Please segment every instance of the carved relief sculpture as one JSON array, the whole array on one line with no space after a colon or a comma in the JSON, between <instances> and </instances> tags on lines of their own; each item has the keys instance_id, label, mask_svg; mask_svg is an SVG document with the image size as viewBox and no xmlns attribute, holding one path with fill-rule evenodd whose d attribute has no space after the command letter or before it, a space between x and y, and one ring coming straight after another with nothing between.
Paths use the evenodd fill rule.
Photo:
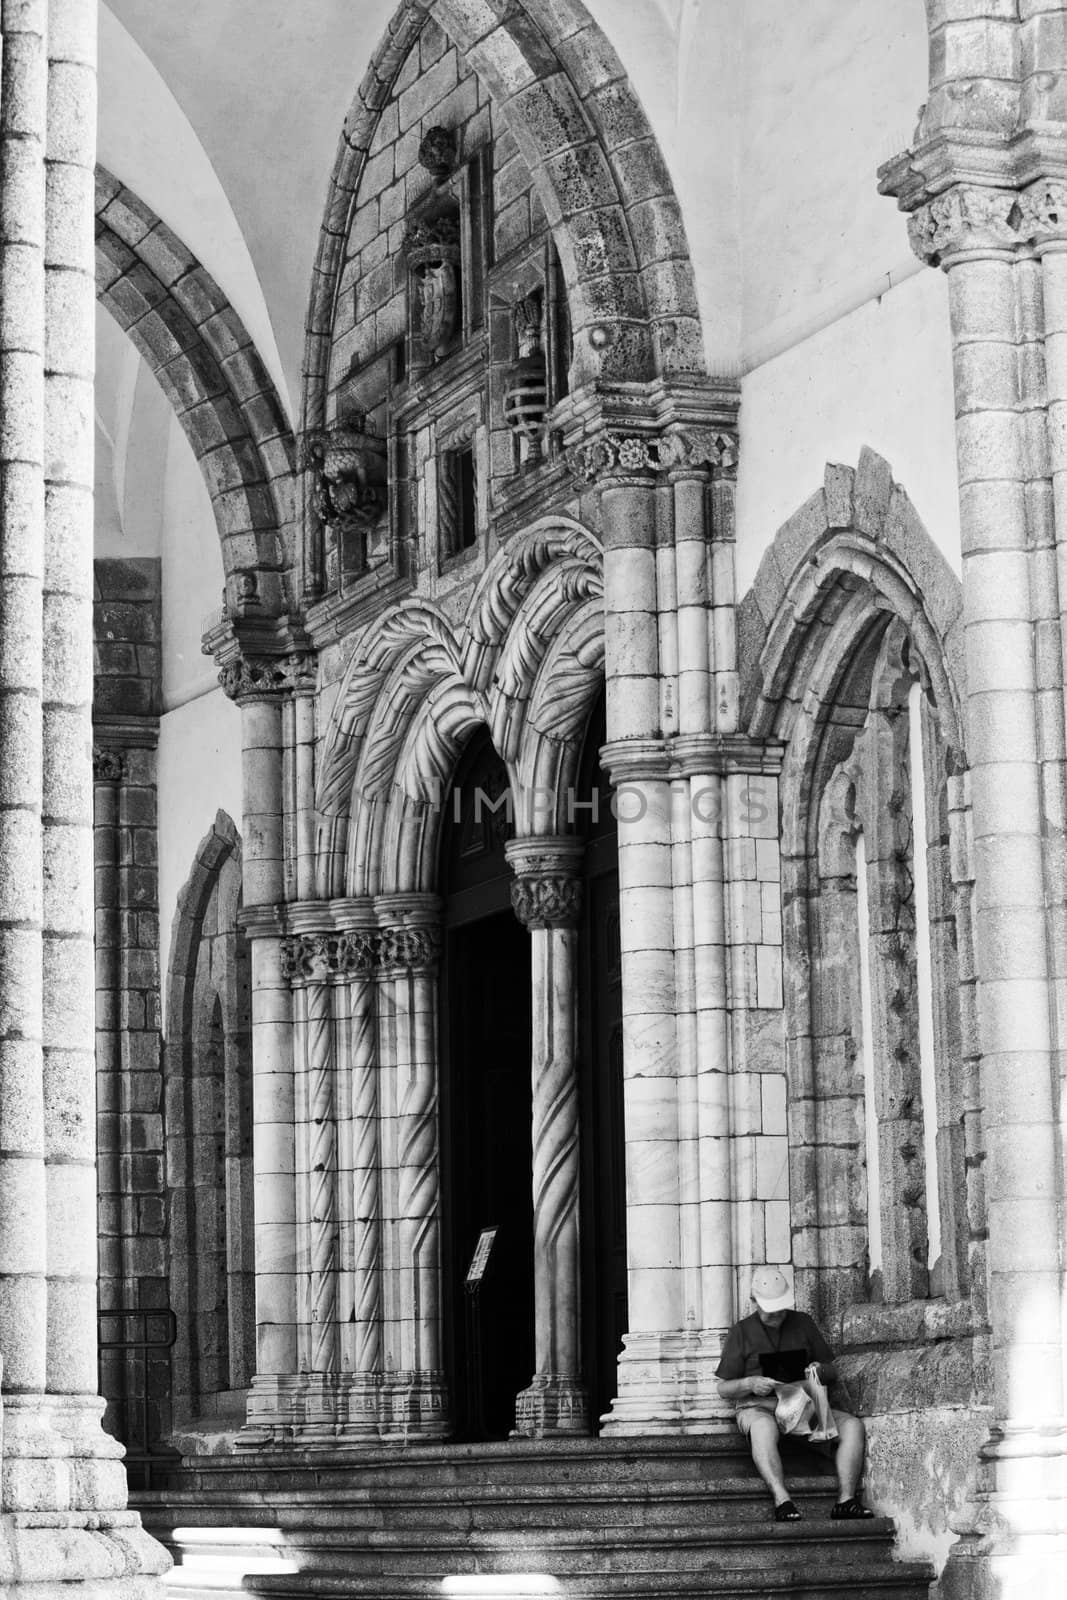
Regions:
<instances>
[{"instance_id":1,"label":"carved relief sculpture","mask_svg":"<svg viewBox=\"0 0 1067 1600\"><path fill-rule=\"evenodd\" d=\"M315 476L313 505L327 535L327 573L331 588L336 586L342 574L358 574L366 569L367 532L382 518L388 506L388 457L386 441L372 431L364 412L353 409L334 425L308 434L305 441L305 464Z\"/></svg>"},{"instance_id":2,"label":"carved relief sculpture","mask_svg":"<svg viewBox=\"0 0 1067 1600\"><path fill-rule=\"evenodd\" d=\"M518 301L512 311L519 353L517 361L505 373L503 410L506 423L523 442L525 459L540 456L548 405L546 360L544 348L544 313L542 296L532 292Z\"/></svg>"}]
</instances>

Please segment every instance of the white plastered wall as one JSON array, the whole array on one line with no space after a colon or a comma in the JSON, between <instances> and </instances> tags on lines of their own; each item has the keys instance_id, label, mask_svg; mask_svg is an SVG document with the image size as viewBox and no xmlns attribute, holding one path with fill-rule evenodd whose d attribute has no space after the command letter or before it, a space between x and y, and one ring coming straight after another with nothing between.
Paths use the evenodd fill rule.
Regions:
<instances>
[{"instance_id":1,"label":"white plastered wall","mask_svg":"<svg viewBox=\"0 0 1067 1600\"><path fill-rule=\"evenodd\" d=\"M176 420L171 418L163 477L163 713L160 725L158 780L161 970L166 1006L166 975L178 895L191 872L198 846L209 831L219 808L227 812L240 831L242 820L241 724L239 711L218 686L216 665L200 651L205 618L219 606L223 582L221 550L211 503L199 469Z\"/></svg>"}]
</instances>

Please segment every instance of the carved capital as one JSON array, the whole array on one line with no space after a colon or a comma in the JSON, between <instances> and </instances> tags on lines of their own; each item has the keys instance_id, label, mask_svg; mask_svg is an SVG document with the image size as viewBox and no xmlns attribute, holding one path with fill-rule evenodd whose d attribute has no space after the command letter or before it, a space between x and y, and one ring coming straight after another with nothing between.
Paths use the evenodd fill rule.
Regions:
<instances>
[{"instance_id":1,"label":"carved capital","mask_svg":"<svg viewBox=\"0 0 1067 1600\"><path fill-rule=\"evenodd\" d=\"M721 470L733 470L737 460L737 439L731 434L712 426L672 427L662 434L642 434L607 428L567 452L567 464L574 477L584 484L594 484L604 479L623 478L642 478L687 468L709 467Z\"/></svg>"},{"instance_id":2,"label":"carved capital","mask_svg":"<svg viewBox=\"0 0 1067 1600\"><path fill-rule=\"evenodd\" d=\"M103 782L120 783L125 776L126 760L124 752L112 747L94 745L92 754L94 782Z\"/></svg>"},{"instance_id":3,"label":"carved capital","mask_svg":"<svg viewBox=\"0 0 1067 1600\"><path fill-rule=\"evenodd\" d=\"M958 185L921 206L908 218L909 238L914 252L925 263L936 266L947 256L976 251L1011 250L1019 241L1011 220L1016 201L1015 191L964 185Z\"/></svg>"},{"instance_id":4,"label":"carved capital","mask_svg":"<svg viewBox=\"0 0 1067 1600\"><path fill-rule=\"evenodd\" d=\"M956 254L1008 251L1067 240L1067 182L1043 179L1020 190L960 184L924 203L909 218L909 234L913 248L921 260L935 267Z\"/></svg>"},{"instance_id":5,"label":"carved capital","mask_svg":"<svg viewBox=\"0 0 1067 1600\"><path fill-rule=\"evenodd\" d=\"M516 876L511 888L512 907L519 920L528 928L576 927L581 916L583 884L581 870L584 848L582 841L573 838L548 836L541 838L523 838L512 841L506 846L506 854Z\"/></svg>"},{"instance_id":6,"label":"carved capital","mask_svg":"<svg viewBox=\"0 0 1067 1600\"><path fill-rule=\"evenodd\" d=\"M577 928L581 914L583 885L581 878L553 875L535 876L523 874L511 884L511 901L515 914L525 927L532 929L547 928Z\"/></svg>"},{"instance_id":7,"label":"carved capital","mask_svg":"<svg viewBox=\"0 0 1067 1600\"><path fill-rule=\"evenodd\" d=\"M281 946L282 974L295 986L311 983L334 981L346 976L369 975L373 972L376 960L375 935L366 929L296 934L283 939Z\"/></svg>"},{"instance_id":8,"label":"carved capital","mask_svg":"<svg viewBox=\"0 0 1067 1600\"><path fill-rule=\"evenodd\" d=\"M376 937L377 968L384 973L417 972L427 973L435 969L440 956L441 936L438 928L426 926L410 927L388 927L381 929Z\"/></svg>"},{"instance_id":9,"label":"carved capital","mask_svg":"<svg viewBox=\"0 0 1067 1600\"><path fill-rule=\"evenodd\" d=\"M1050 242L1067 242L1067 182L1048 179L1043 179L1021 191L1018 197L1016 224L1026 241L1038 245Z\"/></svg>"},{"instance_id":10,"label":"carved capital","mask_svg":"<svg viewBox=\"0 0 1067 1600\"><path fill-rule=\"evenodd\" d=\"M273 698L280 695L309 691L314 687L315 673L315 657L307 652L285 656L261 656L243 655L237 660L225 664L219 672L218 680L226 696L238 702Z\"/></svg>"}]
</instances>

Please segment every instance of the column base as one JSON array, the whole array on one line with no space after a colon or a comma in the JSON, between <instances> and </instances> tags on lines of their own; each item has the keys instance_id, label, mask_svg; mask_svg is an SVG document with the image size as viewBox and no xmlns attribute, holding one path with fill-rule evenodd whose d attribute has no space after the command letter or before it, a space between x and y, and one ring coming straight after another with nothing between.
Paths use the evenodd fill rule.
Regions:
<instances>
[{"instance_id":1,"label":"column base","mask_svg":"<svg viewBox=\"0 0 1067 1600\"><path fill-rule=\"evenodd\" d=\"M246 1421L235 1441L236 1451L255 1451L289 1447L295 1443L305 1415L304 1398L308 1382L307 1374L277 1375L257 1375L253 1376L247 1402Z\"/></svg>"},{"instance_id":2,"label":"column base","mask_svg":"<svg viewBox=\"0 0 1067 1600\"><path fill-rule=\"evenodd\" d=\"M381 1413L382 1421L381 1438L385 1441L395 1440L405 1442L429 1441L447 1438L451 1431L450 1404L447 1384L444 1373L411 1371L388 1374L383 1380Z\"/></svg>"},{"instance_id":3,"label":"column base","mask_svg":"<svg viewBox=\"0 0 1067 1600\"><path fill-rule=\"evenodd\" d=\"M1039 1429L1001 1424L981 1452L980 1487L972 1513L955 1524L961 1536L951 1550L937 1590L941 1600L1057 1600L1063 1591L1063 1575L1067 1568L1067 1420L1058 1418Z\"/></svg>"},{"instance_id":4,"label":"column base","mask_svg":"<svg viewBox=\"0 0 1067 1600\"><path fill-rule=\"evenodd\" d=\"M589 1404L587 1390L577 1379L559 1374L536 1374L530 1386L516 1397L516 1424L511 1436L537 1439L568 1436L588 1436L590 1432Z\"/></svg>"},{"instance_id":5,"label":"column base","mask_svg":"<svg viewBox=\"0 0 1067 1600\"><path fill-rule=\"evenodd\" d=\"M714 1373L721 1351L721 1336L718 1332L694 1333L676 1332L627 1333L619 1360L617 1396L602 1421L602 1434L609 1437L720 1432L733 1426L734 1407L720 1398Z\"/></svg>"},{"instance_id":6,"label":"column base","mask_svg":"<svg viewBox=\"0 0 1067 1600\"><path fill-rule=\"evenodd\" d=\"M24 1594L29 1600L50 1600L61 1593L73 1600L92 1592L117 1600L156 1600L164 1594L159 1579L173 1564L165 1549L143 1529L138 1515L128 1509L123 1447L101 1428L104 1402L96 1396L34 1395L5 1395L3 1406L3 1513L0 1517L0 1589L6 1595Z\"/></svg>"}]
</instances>

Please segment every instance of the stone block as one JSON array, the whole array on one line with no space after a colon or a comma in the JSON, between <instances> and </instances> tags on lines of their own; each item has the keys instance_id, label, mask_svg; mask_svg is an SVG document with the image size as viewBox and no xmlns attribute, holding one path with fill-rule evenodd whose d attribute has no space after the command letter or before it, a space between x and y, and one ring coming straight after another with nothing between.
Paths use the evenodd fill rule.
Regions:
<instances>
[{"instance_id":1,"label":"stone block","mask_svg":"<svg viewBox=\"0 0 1067 1600\"><path fill-rule=\"evenodd\" d=\"M401 134L425 117L458 83L458 57L454 48L449 50L428 70L420 74L410 86L400 91L398 99L399 127ZM381 183L368 181L371 192L381 187ZM390 151L389 155L390 169L389 176L392 176L392 155Z\"/></svg>"},{"instance_id":2,"label":"stone block","mask_svg":"<svg viewBox=\"0 0 1067 1600\"><path fill-rule=\"evenodd\" d=\"M827 517L827 525L830 529L851 527L853 523L853 487L855 475L853 469L841 465L827 464L824 476L824 494Z\"/></svg>"}]
</instances>

